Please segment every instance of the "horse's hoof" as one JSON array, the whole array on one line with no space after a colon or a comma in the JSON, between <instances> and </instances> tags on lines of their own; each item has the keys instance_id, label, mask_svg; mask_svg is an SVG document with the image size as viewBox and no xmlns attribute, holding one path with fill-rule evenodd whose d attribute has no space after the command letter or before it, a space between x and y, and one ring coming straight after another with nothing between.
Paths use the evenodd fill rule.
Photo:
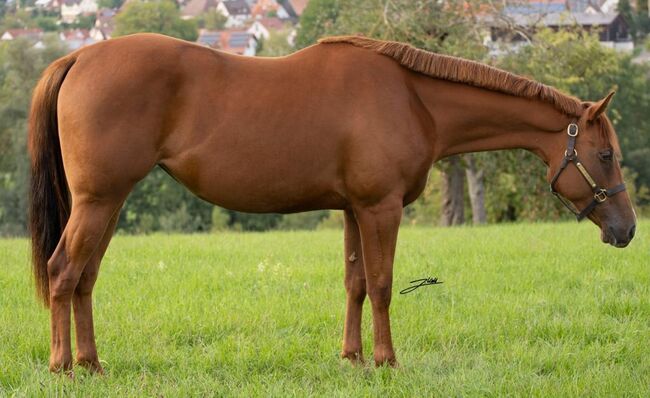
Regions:
<instances>
[{"instance_id":1,"label":"horse's hoof","mask_svg":"<svg viewBox=\"0 0 650 398\"><path fill-rule=\"evenodd\" d=\"M375 366L377 367L388 366L392 368L396 368L400 367L397 361L393 356L393 358L377 359L375 357Z\"/></svg>"},{"instance_id":2,"label":"horse's hoof","mask_svg":"<svg viewBox=\"0 0 650 398\"><path fill-rule=\"evenodd\" d=\"M341 354L341 358L349 360L350 363L354 365L363 365L365 362L362 353L359 351L342 351Z\"/></svg>"},{"instance_id":3,"label":"horse's hoof","mask_svg":"<svg viewBox=\"0 0 650 398\"><path fill-rule=\"evenodd\" d=\"M50 365L49 370L52 374L63 376L67 376L66 377L71 380L74 380L75 376L74 372L72 368L68 369L64 369L63 367L58 367Z\"/></svg>"},{"instance_id":4,"label":"horse's hoof","mask_svg":"<svg viewBox=\"0 0 650 398\"><path fill-rule=\"evenodd\" d=\"M379 367L387 365L393 368L399 367L393 350L392 349L384 350L380 348L375 349L374 357L375 365Z\"/></svg>"},{"instance_id":5,"label":"horse's hoof","mask_svg":"<svg viewBox=\"0 0 650 398\"><path fill-rule=\"evenodd\" d=\"M100 375L104 375L105 373L100 363L99 364L99 360L95 359L96 360L77 360L77 365L78 365L88 370L90 373Z\"/></svg>"},{"instance_id":6,"label":"horse's hoof","mask_svg":"<svg viewBox=\"0 0 650 398\"><path fill-rule=\"evenodd\" d=\"M52 373L61 374L65 374L69 376L73 373L73 370L72 361L52 361L51 359L49 366L49 371Z\"/></svg>"}]
</instances>

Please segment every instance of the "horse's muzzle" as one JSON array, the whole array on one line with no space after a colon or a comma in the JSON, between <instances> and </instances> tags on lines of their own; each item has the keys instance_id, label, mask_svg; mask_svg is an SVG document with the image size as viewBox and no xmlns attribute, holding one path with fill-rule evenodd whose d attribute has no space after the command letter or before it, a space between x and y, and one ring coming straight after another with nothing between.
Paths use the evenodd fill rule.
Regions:
<instances>
[{"instance_id":1,"label":"horse's muzzle","mask_svg":"<svg viewBox=\"0 0 650 398\"><path fill-rule=\"evenodd\" d=\"M626 247L630 243L633 238L635 234L636 228L636 224L632 224L632 225L628 227L624 227L604 226L602 229L601 238L603 242L611 245L618 248L622 248Z\"/></svg>"}]
</instances>

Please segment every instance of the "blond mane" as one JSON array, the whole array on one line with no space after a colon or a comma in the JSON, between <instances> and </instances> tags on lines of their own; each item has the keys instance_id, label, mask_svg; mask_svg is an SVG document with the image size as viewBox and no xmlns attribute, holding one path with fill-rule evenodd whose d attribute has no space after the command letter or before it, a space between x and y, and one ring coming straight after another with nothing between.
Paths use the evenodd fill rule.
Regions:
<instances>
[{"instance_id":1,"label":"blond mane","mask_svg":"<svg viewBox=\"0 0 650 398\"><path fill-rule=\"evenodd\" d=\"M571 116L580 116L583 111L582 103L576 98L562 93L554 88L524 77L519 76L484 64L455 57L438 54L418 49L403 43L378 40L360 36L335 36L320 39L319 43L325 44L338 43L345 43L370 50L391 57L405 67L417 72L436 78L470 85L515 96L540 100L551 104L564 113Z\"/></svg>"}]
</instances>

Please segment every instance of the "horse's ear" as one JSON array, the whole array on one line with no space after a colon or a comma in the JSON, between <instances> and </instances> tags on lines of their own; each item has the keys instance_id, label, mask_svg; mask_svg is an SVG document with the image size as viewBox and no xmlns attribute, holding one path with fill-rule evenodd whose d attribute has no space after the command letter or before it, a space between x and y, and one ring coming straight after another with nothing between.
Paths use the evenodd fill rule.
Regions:
<instances>
[{"instance_id":1,"label":"horse's ear","mask_svg":"<svg viewBox=\"0 0 650 398\"><path fill-rule=\"evenodd\" d=\"M589 106L587 109L587 120L592 121L596 120L606 109L608 105L615 93L615 91L611 91L606 97L599 101L591 104Z\"/></svg>"}]
</instances>

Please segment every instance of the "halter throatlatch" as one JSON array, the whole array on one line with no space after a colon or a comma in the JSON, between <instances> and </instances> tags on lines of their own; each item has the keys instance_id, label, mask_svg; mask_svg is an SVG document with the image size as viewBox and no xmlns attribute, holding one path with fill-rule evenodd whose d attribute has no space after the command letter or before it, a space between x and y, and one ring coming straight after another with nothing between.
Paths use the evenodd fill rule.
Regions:
<instances>
[{"instance_id":1,"label":"halter throatlatch","mask_svg":"<svg viewBox=\"0 0 650 398\"><path fill-rule=\"evenodd\" d=\"M625 184L623 183L609 189L605 189L598 186L593 178L587 171L583 164L578 158L578 154L575 148L576 140L579 129L577 123L572 123L567 126L568 142L567 147L560 167L552 179L550 185L550 190L576 217L579 222L594 210L596 206L604 202L610 197L625 190ZM594 195L592 202L580 212L571 201L563 197L560 193L555 190L554 186L560 175L566 168L569 163L573 163L591 188Z\"/></svg>"}]
</instances>

